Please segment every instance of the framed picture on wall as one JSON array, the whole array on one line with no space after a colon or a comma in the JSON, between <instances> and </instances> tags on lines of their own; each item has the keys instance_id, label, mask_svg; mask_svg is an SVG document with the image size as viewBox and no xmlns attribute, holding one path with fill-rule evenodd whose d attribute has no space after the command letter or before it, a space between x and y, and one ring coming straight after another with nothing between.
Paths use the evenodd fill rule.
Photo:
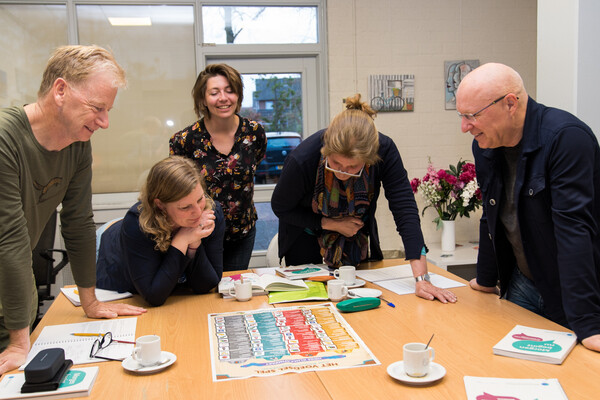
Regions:
<instances>
[{"instance_id":1,"label":"framed picture on wall","mask_svg":"<svg viewBox=\"0 0 600 400\"><path fill-rule=\"evenodd\" d=\"M479 60L460 60L456 61L445 61L444 66L445 88L445 110L456 110L456 99L455 95L459 85L462 80L467 74L480 65Z\"/></svg>"},{"instance_id":2,"label":"framed picture on wall","mask_svg":"<svg viewBox=\"0 0 600 400\"><path fill-rule=\"evenodd\" d=\"M372 108L378 112L389 112L414 111L414 75L404 74L402 75L371 75L369 79L369 101Z\"/></svg>"}]
</instances>

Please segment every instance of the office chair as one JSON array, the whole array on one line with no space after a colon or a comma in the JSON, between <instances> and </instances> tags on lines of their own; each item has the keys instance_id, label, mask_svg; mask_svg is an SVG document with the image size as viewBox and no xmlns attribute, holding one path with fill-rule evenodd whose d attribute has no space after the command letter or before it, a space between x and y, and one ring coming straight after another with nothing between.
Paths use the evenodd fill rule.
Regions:
<instances>
[{"instance_id":1,"label":"office chair","mask_svg":"<svg viewBox=\"0 0 600 400\"><path fill-rule=\"evenodd\" d=\"M56 210L49 220L43 231L37 244L32 253L32 264L38 292L38 311L34 327L38 324L44 314L40 310L45 300L52 300L55 298L51 294L51 285L55 283L56 276L69 262L66 250L52 248L54 247L57 217ZM55 266L54 264L56 260L53 257L53 253L58 253L62 256L60 262Z\"/></svg>"},{"instance_id":2,"label":"office chair","mask_svg":"<svg viewBox=\"0 0 600 400\"><path fill-rule=\"evenodd\" d=\"M278 234L277 232L270 242L268 246L266 257L266 267L286 267L285 260L280 260L278 254Z\"/></svg>"}]
</instances>

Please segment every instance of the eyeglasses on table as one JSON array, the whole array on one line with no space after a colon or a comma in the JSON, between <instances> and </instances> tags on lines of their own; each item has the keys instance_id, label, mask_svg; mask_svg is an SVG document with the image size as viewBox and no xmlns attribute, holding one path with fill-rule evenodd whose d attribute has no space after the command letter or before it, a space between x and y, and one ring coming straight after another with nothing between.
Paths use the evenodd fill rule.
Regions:
<instances>
[{"instance_id":1,"label":"eyeglasses on table","mask_svg":"<svg viewBox=\"0 0 600 400\"><path fill-rule=\"evenodd\" d=\"M136 342L113 339L112 332L108 332L104 334L99 334L100 338L95 340L92 346L90 353L90 358L96 358L113 361L123 361L123 359L119 359L98 355L98 352L108 347L112 342L130 344L134 344Z\"/></svg>"}]
</instances>

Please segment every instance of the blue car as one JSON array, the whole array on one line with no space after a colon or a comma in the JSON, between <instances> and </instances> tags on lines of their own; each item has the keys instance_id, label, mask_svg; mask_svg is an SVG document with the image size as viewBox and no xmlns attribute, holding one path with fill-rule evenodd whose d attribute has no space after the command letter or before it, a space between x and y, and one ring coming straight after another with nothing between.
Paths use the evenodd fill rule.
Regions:
<instances>
[{"instance_id":1,"label":"blue car","mask_svg":"<svg viewBox=\"0 0 600 400\"><path fill-rule=\"evenodd\" d=\"M302 139L301 135L295 132L266 132L267 142L266 157L257 167L255 174L255 179L256 183L276 183L281 173L286 158L300 143Z\"/></svg>"}]
</instances>

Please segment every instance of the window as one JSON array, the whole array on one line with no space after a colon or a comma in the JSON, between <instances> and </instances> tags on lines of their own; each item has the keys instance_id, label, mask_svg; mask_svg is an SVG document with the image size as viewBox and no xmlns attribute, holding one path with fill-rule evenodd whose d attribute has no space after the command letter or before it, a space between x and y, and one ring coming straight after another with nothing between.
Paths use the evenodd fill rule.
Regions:
<instances>
[{"instance_id":1,"label":"window","mask_svg":"<svg viewBox=\"0 0 600 400\"><path fill-rule=\"evenodd\" d=\"M93 193L137 192L144 181L149 168L158 161L168 156L168 141L171 135L194 121L193 103L190 92L196 77L194 53L193 6L139 5L77 5L77 14L79 42L83 44L94 43L111 48L119 62L127 72L128 86L126 90L120 90L113 109L110 113L110 128L95 133L92 138L94 160L93 169ZM147 18L151 25L113 25L110 19L127 17Z\"/></svg>"},{"instance_id":2,"label":"window","mask_svg":"<svg viewBox=\"0 0 600 400\"><path fill-rule=\"evenodd\" d=\"M203 24L203 43L226 44L236 44L317 43L317 7L269 6L202 6Z\"/></svg>"},{"instance_id":3,"label":"window","mask_svg":"<svg viewBox=\"0 0 600 400\"><path fill-rule=\"evenodd\" d=\"M36 101L42 75L50 54L53 49L68 42L67 31L67 14L65 5L15 4L0 4L0 23L2 27L2 33L0 37L0 107L6 107L31 103ZM53 29L48 29L48 21L52 21Z\"/></svg>"},{"instance_id":4,"label":"window","mask_svg":"<svg viewBox=\"0 0 600 400\"><path fill-rule=\"evenodd\" d=\"M42 73L51 50L66 43L95 44L111 49L127 73L128 88L119 92L110 115L110 127L93 134L93 196L95 220L98 224L123 215L135 201L146 172L154 163L168 155L168 139L175 132L195 122L191 91L197 75L208 63L225 62L242 72L246 88L243 115L260 120L269 132L271 163L254 191L259 215L255 266L278 227L269 204L272 190L285 156L306 136L326 126L328 122L326 53L325 48L325 0L262 0L254 4L249 0L230 0L224 7L221 0L183 0L176 2L153 0L105 1L91 0L39 1L26 4L0 0L0 21L4 29L0 39L0 107L35 102Z\"/></svg>"}]
</instances>

